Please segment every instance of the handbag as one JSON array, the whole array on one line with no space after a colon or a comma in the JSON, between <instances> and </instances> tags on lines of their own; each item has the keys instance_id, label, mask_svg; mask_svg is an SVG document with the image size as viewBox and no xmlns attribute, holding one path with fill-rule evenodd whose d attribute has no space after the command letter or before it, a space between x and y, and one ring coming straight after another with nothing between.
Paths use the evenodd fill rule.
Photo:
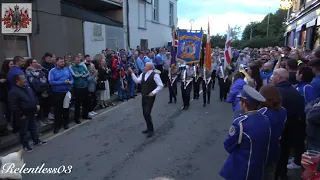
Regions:
<instances>
[{"instance_id":1,"label":"handbag","mask_svg":"<svg viewBox=\"0 0 320 180\"><path fill-rule=\"evenodd\" d=\"M97 90L106 90L105 86L105 82L103 81L98 81L97 86Z\"/></svg>"}]
</instances>

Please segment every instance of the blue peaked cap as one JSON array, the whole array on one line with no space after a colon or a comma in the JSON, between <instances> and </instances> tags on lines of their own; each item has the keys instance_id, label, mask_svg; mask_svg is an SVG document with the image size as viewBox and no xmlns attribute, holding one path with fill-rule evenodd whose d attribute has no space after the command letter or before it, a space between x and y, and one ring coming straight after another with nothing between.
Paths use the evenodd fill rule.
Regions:
<instances>
[{"instance_id":1,"label":"blue peaked cap","mask_svg":"<svg viewBox=\"0 0 320 180\"><path fill-rule=\"evenodd\" d=\"M236 97L238 97L242 98L246 100L250 103L254 104L258 104L262 102L265 102L266 100L260 93L250 86L249 85L245 85L244 87L243 85L243 89L242 92Z\"/></svg>"}]
</instances>

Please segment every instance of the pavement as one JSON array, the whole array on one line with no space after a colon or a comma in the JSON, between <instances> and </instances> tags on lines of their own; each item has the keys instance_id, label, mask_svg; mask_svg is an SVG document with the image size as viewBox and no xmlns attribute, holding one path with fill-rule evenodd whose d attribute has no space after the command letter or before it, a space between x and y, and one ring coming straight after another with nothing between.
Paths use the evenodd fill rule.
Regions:
<instances>
[{"instance_id":1,"label":"pavement","mask_svg":"<svg viewBox=\"0 0 320 180\"><path fill-rule=\"evenodd\" d=\"M168 90L166 87L157 95L152 114L155 130L155 136L148 139L140 132L146 128L142 113L140 96L109 109L100 111L98 115L91 121L86 121L56 135L49 133L41 137L49 142L46 146L35 147L33 152L24 154L24 160L27 164L26 167L37 167L45 163L45 167L73 166L71 173L53 174L23 174L23 180L68 180L146 180L158 177L167 176L179 180L218 180L222 179L218 174L228 155L224 149L223 142L228 133L229 128L233 120L233 114L230 104L218 101L218 90L212 91L211 104L206 107L202 107L202 94L199 100L192 100L189 110L181 110L182 105L181 92L178 92L178 104L168 104ZM20 148L17 146L0 154L6 154Z\"/></svg>"}]
</instances>

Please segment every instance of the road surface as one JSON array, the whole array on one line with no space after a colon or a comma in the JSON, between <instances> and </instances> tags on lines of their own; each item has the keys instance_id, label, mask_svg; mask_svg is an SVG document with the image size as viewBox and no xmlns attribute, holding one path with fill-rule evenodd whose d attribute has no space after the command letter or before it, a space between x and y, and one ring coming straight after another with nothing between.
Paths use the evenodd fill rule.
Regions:
<instances>
[{"instance_id":1,"label":"road surface","mask_svg":"<svg viewBox=\"0 0 320 180\"><path fill-rule=\"evenodd\" d=\"M164 88L157 96L152 115L156 133L153 138L148 139L140 132L146 128L141 109L141 96L123 103L109 110L100 113L98 117L91 121L83 124L66 132L50 137L47 146L35 147L33 152L24 154L24 159L28 167L37 167L45 163L45 167L72 166L72 172L68 174L25 174L23 180L146 180L163 176L168 176L177 180L220 180L219 172L227 156L223 146L223 142L227 134L232 121L233 114L231 109L231 105L224 102L219 102L217 90L213 91L210 105L202 108L202 93L199 100L192 100L189 110L185 111L181 110L182 104L181 94L179 91L177 104L168 104L168 89Z\"/></svg>"}]
</instances>

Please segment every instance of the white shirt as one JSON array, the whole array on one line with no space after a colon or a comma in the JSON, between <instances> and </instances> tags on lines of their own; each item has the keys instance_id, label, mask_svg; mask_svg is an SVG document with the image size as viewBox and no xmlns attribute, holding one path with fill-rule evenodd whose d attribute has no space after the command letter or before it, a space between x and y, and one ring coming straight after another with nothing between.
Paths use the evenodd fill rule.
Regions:
<instances>
[{"instance_id":1,"label":"white shirt","mask_svg":"<svg viewBox=\"0 0 320 180\"><path fill-rule=\"evenodd\" d=\"M153 90L152 93L153 94L155 95L156 94L161 90L163 89L163 84L159 75L160 74L155 74L154 76L154 80L157 85L156 89ZM137 78L135 74L133 73L131 73L132 78L135 83L141 83L142 79L143 72L138 78ZM149 70L149 71L145 73L145 75L144 80L146 81L150 75L153 71L154 70Z\"/></svg>"}]
</instances>

